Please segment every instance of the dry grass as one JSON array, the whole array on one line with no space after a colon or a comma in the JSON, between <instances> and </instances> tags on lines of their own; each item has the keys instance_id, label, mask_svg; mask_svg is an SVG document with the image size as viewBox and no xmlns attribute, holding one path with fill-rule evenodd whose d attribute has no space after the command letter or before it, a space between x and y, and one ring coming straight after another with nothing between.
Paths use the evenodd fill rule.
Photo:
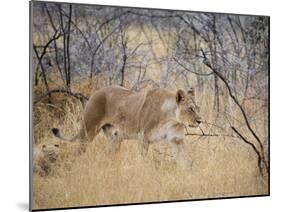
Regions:
<instances>
[{"instance_id":1,"label":"dry grass","mask_svg":"<svg viewBox=\"0 0 281 212\"><path fill-rule=\"evenodd\" d=\"M43 177L36 173L33 177L33 209L65 207L143 202L206 198L213 197L237 196L267 194L268 192L267 176L261 177L257 165L257 158L251 148L238 138L226 137L204 137L192 136L186 137L185 143L186 149L186 167L179 167L172 156L171 146L167 143L163 142L151 144L147 158L141 158L137 140L127 140L122 143L120 152L113 156L106 153L107 143L104 136L101 132L88 147L86 153L79 156L75 153L75 146L63 144L60 148L60 154L51 171L47 176ZM63 143L51 135L50 129L54 127L60 127L65 135L75 135L78 130L83 108L79 101L63 94L53 94L52 99L52 104L48 104L47 99L37 104L34 108L34 137L37 144L51 144ZM233 105L226 94L220 94L221 103L220 108L225 113L218 113L213 110L213 89L206 84L201 92L197 91L197 100L201 108L201 114L205 121L222 126L224 130L212 126L202 125L203 130L207 133L215 133L232 134L228 123L235 125L249 140L255 141L247 129L239 111ZM265 108L259 101L251 100L244 104L252 126L266 146L267 136L267 112ZM73 79L72 90L88 96L93 92L106 84L103 78L90 79ZM161 66L158 64L147 67L146 77L158 81L161 77ZM145 43L149 41L142 33L136 31L128 36L134 40L129 44L132 49L141 42ZM187 81L181 81L179 76L174 79L171 75L170 84L170 89L185 88ZM51 71L47 76L51 88L56 88L62 86L62 82ZM158 37L158 42L153 42L153 49L159 57L168 54ZM136 70L132 69L127 71L125 86L132 87L129 82L133 81ZM34 97L44 93L44 87L42 83L34 89ZM189 85L196 80L195 76L188 76ZM157 38L154 31L147 31L151 38ZM199 129L188 129L192 132L200 133ZM140 40L135 43L135 36ZM203 66L200 61L199 66Z\"/></svg>"},{"instance_id":2,"label":"dry grass","mask_svg":"<svg viewBox=\"0 0 281 212\"><path fill-rule=\"evenodd\" d=\"M165 141L150 146L149 153L146 158L142 158L138 147L137 140L127 140L123 142L119 153L113 156L106 153L107 144L104 136L101 132L88 147L86 153L78 156L66 146L60 149L62 155L49 175L43 177L35 173L33 177L33 208L50 208L127 203L190 199L247 195L268 194L267 178L260 176L255 155L251 149L239 139L226 137L203 137L193 136L187 137L185 141L187 160L185 168L179 167L171 155L171 147ZM74 135L78 130L81 116L82 106L77 100L58 94L53 96L53 104L40 103L34 107L34 119L35 137L38 144L50 144L62 142L52 136L49 130L53 127L60 127L66 135ZM210 98L205 98L210 95L207 89L196 97L201 104L201 113L205 120L225 127L226 114L217 114L208 107L212 104ZM258 133L264 140L266 122L263 118L263 110L255 114L255 120L251 122ZM73 87L86 95L90 93L89 81L78 81ZM231 112L237 120L229 120L236 123L240 123L239 114L232 106ZM258 105L250 101L249 113L255 112ZM207 126L202 127L207 132L219 131L215 128L211 129ZM252 139L247 133L246 129L242 126L241 130ZM40 94L40 86L33 92ZM221 107L228 107L223 103ZM196 128L192 130L199 133ZM226 128L226 133L230 133Z\"/></svg>"}]
</instances>

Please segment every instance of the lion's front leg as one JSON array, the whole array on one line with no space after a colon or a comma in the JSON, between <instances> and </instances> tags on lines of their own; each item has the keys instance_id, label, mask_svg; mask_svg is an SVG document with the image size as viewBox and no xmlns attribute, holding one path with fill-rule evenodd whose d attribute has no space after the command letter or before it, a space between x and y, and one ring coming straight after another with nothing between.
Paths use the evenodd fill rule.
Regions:
<instances>
[{"instance_id":1,"label":"lion's front leg","mask_svg":"<svg viewBox=\"0 0 281 212\"><path fill-rule=\"evenodd\" d=\"M166 140L172 144L173 155L174 155L177 165L182 168L187 168L189 165L189 160L187 154L186 147L184 143L186 129L184 124L176 121L171 121L173 122L170 122L168 128L167 126L167 131Z\"/></svg>"},{"instance_id":2,"label":"lion's front leg","mask_svg":"<svg viewBox=\"0 0 281 212\"><path fill-rule=\"evenodd\" d=\"M185 126L184 124L173 120L174 121L169 121L166 128L166 140L167 140L176 144L180 144L184 142L183 141L185 137Z\"/></svg>"}]
</instances>

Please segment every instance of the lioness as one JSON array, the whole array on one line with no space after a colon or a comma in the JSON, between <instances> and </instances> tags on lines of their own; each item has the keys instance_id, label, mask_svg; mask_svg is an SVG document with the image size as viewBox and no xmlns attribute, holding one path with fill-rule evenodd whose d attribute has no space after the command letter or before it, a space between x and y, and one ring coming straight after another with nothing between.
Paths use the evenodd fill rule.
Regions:
<instances>
[{"instance_id":1,"label":"lioness","mask_svg":"<svg viewBox=\"0 0 281 212\"><path fill-rule=\"evenodd\" d=\"M139 139L142 147L142 155L146 155L149 148L149 144L162 140L166 140L175 144L182 144L186 131L186 125L193 127L198 127L201 122L199 114L199 108L195 102L195 92L192 88L186 92L182 90L174 92L164 89L155 89L144 92L135 92L119 86L111 86L100 89L91 96L87 103L83 113L81 129L77 136L70 138L63 136L57 128L51 129L54 135L62 139L70 141L81 140L85 140L92 141L99 131L102 130L110 143L116 151L120 148L121 141L125 139Z\"/></svg>"}]
</instances>

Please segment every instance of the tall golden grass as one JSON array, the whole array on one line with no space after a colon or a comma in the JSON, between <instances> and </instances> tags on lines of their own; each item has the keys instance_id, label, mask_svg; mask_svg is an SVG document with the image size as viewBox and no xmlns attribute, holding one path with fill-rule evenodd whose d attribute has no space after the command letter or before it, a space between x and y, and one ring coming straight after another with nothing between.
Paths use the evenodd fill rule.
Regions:
<instances>
[{"instance_id":1,"label":"tall golden grass","mask_svg":"<svg viewBox=\"0 0 281 212\"><path fill-rule=\"evenodd\" d=\"M144 202L236 196L267 194L268 190L267 178L260 175L257 165L257 159L251 148L238 138L218 136L214 137L187 136L185 140L187 166L183 168L176 163L170 145L164 141L151 145L147 157L143 158L140 153L137 140L126 140L122 143L120 152L114 155L107 154L108 145L102 131L88 147L86 152L78 156L68 149L68 144L60 148L61 155L68 155L57 160L57 164L49 175L43 177L35 172L33 176L33 209L68 207ZM79 101L63 94L52 94L52 105L45 100L35 105L33 114L36 145L44 143L45 144L64 143L53 136L49 130L53 127L59 127L66 135L73 135L78 131L83 107ZM210 88L197 93L197 100L201 108L201 114L205 121L224 127L223 131L213 126L202 125L203 131L211 133L232 133L227 127L226 120L236 124L240 124L240 129L248 138L252 139L246 128L242 125L243 121L238 110L222 96L221 108L228 107L228 111L232 111L230 115L215 112L210 106L212 102ZM262 140L266 140L266 133L267 123L264 119L264 110L258 110L259 104L253 100L245 104L249 114L256 118L250 121ZM103 85L98 79L94 82L86 80L75 80L72 88L88 96L93 86L94 91ZM33 89L35 96L42 94L45 90L40 85ZM200 133L199 129L188 129L192 132ZM50 83L50 87L57 87L57 83ZM92 84L98 85L96 88Z\"/></svg>"}]
</instances>

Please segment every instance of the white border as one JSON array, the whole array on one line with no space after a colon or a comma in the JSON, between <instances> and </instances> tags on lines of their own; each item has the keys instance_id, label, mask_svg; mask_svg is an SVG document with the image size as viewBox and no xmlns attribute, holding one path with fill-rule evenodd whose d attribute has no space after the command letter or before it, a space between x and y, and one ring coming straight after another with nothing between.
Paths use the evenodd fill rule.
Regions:
<instances>
[{"instance_id":1,"label":"white border","mask_svg":"<svg viewBox=\"0 0 281 212\"><path fill-rule=\"evenodd\" d=\"M28 196L29 192L28 185L28 140L29 128L28 124L29 118L29 103L28 99L29 81L28 66L29 62L28 53L29 27L28 0L1 1L0 15L1 27L0 37L1 61L0 71L1 110L0 121L1 137L0 167L1 171L0 178L0 198L1 202L0 207L1 211L27 211L28 207ZM281 179L280 172L281 161L280 154L281 141L279 141L279 122L281 105L280 90L281 83L280 56L280 41L281 37L280 28L281 13L277 0L175 0L171 1L155 0L83 0L67 0L68 2L127 6L205 11L235 13L271 15L271 21L271 134L271 197L267 197L204 201L147 205L129 206L106 208L80 209L75 211L92 211L96 210L111 211L129 211L134 210L139 211L146 210L151 211L155 210L168 211L174 210L185 211L214 211L218 212L227 210L228 212L241 210L246 211L278 211L275 209L280 208Z\"/></svg>"}]
</instances>

